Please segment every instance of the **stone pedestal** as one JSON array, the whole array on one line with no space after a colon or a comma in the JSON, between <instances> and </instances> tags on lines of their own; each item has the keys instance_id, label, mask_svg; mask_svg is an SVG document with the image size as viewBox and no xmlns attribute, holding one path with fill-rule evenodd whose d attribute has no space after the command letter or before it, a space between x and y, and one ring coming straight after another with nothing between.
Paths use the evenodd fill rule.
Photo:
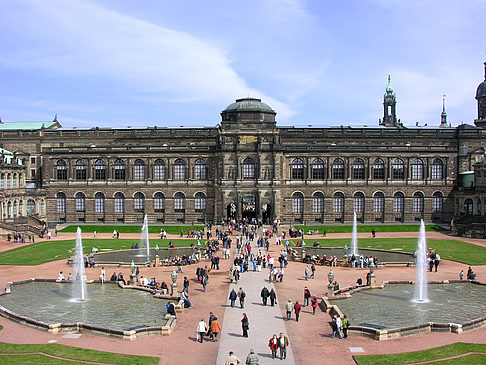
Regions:
<instances>
[{"instance_id":1,"label":"stone pedestal","mask_svg":"<svg viewBox=\"0 0 486 365\"><path fill-rule=\"evenodd\" d=\"M328 292L328 295L326 296L331 297L335 294L333 294L334 290L334 286L333 284L329 284L327 288Z\"/></svg>"},{"instance_id":2,"label":"stone pedestal","mask_svg":"<svg viewBox=\"0 0 486 365\"><path fill-rule=\"evenodd\" d=\"M171 291L170 295L173 296L175 292L176 293L177 293L178 287L176 283L173 283L171 286Z\"/></svg>"},{"instance_id":3,"label":"stone pedestal","mask_svg":"<svg viewBox=\"0 0 486 365\"><path fill-rule=\"evenodd\" d=\"M134 274L130 274L130 285L137 285L136 275Z\"/></svg>"},{"instance_id":4,"label":"stone pedestal","mask_svg":"<svg viewBox=\"0 0 486 365\"><path fill-rule=\"evenodd\" d=\"M160 260L159 255L156 255L155 257L155 261L154 265L155 267L159 267L160 265Z\"/></svg>"}]
</instances>

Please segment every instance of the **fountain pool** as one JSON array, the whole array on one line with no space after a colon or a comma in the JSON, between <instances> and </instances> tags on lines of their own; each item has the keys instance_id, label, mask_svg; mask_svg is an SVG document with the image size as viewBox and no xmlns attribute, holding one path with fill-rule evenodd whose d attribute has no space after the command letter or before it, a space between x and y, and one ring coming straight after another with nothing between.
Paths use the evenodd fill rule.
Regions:
<instances>
[{"instance_id":1,"label":"fountain pool","mask_svg":"<svg viewBox=\"0 0 486 365\"><path fill-rule=\"evenodd\" d=\"M107 283L103 284L93 283L86 286L87 293L86 300L81 302L72 300L71 289L71 284L66 282L31 281L11 284L9 288L12 293L0 295L0 313L4 316L17 319L4 313L7 312L24 320L20 321L35 325L40 323L45 329L46 325L61 323L65 328L81 322L86 327L92 327L103 330L109 334L117 332L122 337L124 332L140 329L166 326L168 321L165 317L166 313L166 303L171 299L162 299L153 297L152 293L146 291L120 288L117 284Z\"/></svg>"}]
</instances>

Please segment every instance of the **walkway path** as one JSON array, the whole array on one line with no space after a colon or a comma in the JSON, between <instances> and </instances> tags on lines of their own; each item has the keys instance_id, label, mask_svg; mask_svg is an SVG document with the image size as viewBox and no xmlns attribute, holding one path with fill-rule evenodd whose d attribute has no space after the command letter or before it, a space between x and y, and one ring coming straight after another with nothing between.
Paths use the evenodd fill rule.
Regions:
<instances>
[{"instance_id":1,"label":"walkway path","mask_svg":"<svg viewBox=\"0 0 486 365\"><path fill-rule=\"evenodd\" d=\"M288 336L282 314L278 305L271 307L268 299L268 306L263 306L260 295L261 289L265 286L270 290L274 287L273 283L268 283L268 269L262 269L261 273L251 271L241 274L238 284L231 284L226 298L228 303L225 311L224 320L222 327L223 331L221 335L217 358L216 365L224 365L230 351L234 352L244 364L250 349L254 349L255 353L259 356L259 365L272 364L276 362L284 364L295 364L295 359L290 345L287 349L287 359L282 361L278 360L273 360L271 356L271 351L268 346L269 339L275 334L283 333ZM246 292L245 305L244 309L240 309L238 299L234 308L231 308L228 298L232 288L238 291L240 287ZM249 338L242 337L241 319L243 312L247 314L249 321ZM253 252L257 252L256 247L252 247ZM293 343L290 337L288 342ZM252 270L252 264L249 269Z\"/></svg>"}]
</instances>

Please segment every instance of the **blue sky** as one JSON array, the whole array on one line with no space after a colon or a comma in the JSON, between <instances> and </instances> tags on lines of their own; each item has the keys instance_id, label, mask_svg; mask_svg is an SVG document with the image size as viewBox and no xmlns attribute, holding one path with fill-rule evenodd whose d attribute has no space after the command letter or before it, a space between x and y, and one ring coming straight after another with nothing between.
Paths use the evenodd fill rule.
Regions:
<instances>
[{"instance_id":1,"label":"blue sky","mask_svg":"<svg viewBox=\"0 0 486 365\"><path fill-rule=\"evenodd\" d=\"M277 111L278 125L360 125L376 126L382 115L382 104L388 72L392 74L392 84L397 94L397 113L402 122L412 126L416 123L439 126L442 97L446 93L449 120L454 126L463 122L472 124L477 115L475 89L484 78L485 50L484 19L486 0L451 1L361 0L338 1L324 0L216 0L204 2L189 0L174 1L82 0L0 0L0 81L0 117L5 121L29 121L52 120L56 113L63 127L188 126L215 126L220 120L220 112L237 98L249 96L259 97Z\"/></svg>"}]
</instances>

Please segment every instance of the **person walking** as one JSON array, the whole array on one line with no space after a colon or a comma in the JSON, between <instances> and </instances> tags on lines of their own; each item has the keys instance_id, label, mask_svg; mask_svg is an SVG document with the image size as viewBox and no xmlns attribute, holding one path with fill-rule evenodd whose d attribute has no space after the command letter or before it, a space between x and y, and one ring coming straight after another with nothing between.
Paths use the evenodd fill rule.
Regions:
<instances>
[{"instance_id":1,"label":"person walking","mask_svg":"<svg viewBox=\"0 0 486 365\"><path fill-rule=\"evenodd\" d=\"M220 324L216 317L215 317L210 326L210 336L211 340L216 341L217 341L217 337L218 333L222 331L221 325Z\"/></svg>"},{"instance_id":2,"label":"person walking","mask_svg":"<svg viewBox=\"0 0 486 365\"><path fill-rule=\"evenodd\" d=\"M274 334L270 339L268 345L271 350L272 354L272 359L274 359L277 357L277 353L279 345L279 340L276 334Z\"/></svg>"},{"instance_id":3,"label":"person walking","mask_svg":"<svg viewBox=\"0 0 486 365\"><path fill-rule=\"evenodd\" d=\"M307 265L305 268L305 279L307 282L309 275L309 268Z\"/></svg>"},{"instance_id":4,"label":"person walking","mask_svg":"<svg viewBox=\"0 0 486 365\"><path fill-rule=\"evenodd\" d=\"M348 330L350 323L349 325L349 320L345 314L343 317L342 323L343 337L346 338L348 337Z\"/></svg>"},{"instance_id":5,"label":"person walking","mask_svg":"<svg viewBox=\"0 0 486 365\"><path fill-rule=\"evenodd\" d=\"M249 321L246 314L247 313L243 313L243 317L241 321L243 334L243 337L248 337L249 323Z\"/></svg>"},{"instance_id":6,"label":"person walking","mask_svg":"<svg viewBox=\"0 0 486 365\"><path fill-rule=\"evenodd\" d=\"M315 274L316 268L314 263L312 263L311 268L311 274L310 278L313 279L315 279Z\"/></svg>"},{"instance_id":7,"label":"person walking","mask_svg":"<svg viewBox=\"0 0 486 365\"><path fill-rule=\"evenodd\" d=\"M278 346L280 350L280 358L281 360L286 359L287 349L288 345L289 347L289 342L288 337L283 335L283 333L280 333L280 335L278 339L279 341Z\"/></svg>"},{"instance_id":8,"label":"person walking","mask_svg":"<svg viewBox=\"0 0 486 365\"><path fill-rule=\"evenodd\" d=\"M276 294L273 288L272 288L269 294L270 301L272 308L275 305L276 301Z\"/></svg>"},{"instance_id":9,"label":"person walking","mask_svg":"<svg viewBox=\"0 0 486 365\"><path fill-rule=\"evenodd\" d=\"M459 279L462 281L464 277L464 273L462 269L459 275Z\"/></svg>"},{"instance_id":10,"label":"person walking","mask_svg":"<svg viewBox=\"0 0 486 365\"><path fill-rule=\"evenodd\" d=\"M197 337L199 337L199 342L202 343L203 343L204 334L207 332L208 328L205 322L204 323L204 319L201 319L197 326L196 333L197 331ZM196 339L197 341L197 338Z\"/></svg>"},{"instance_id":11,"label":"person walking","mask_svg":"<svg viewBox=\"0 0 486 365\"><path fill-rule=\"evenodd\" d=\"M313 311L313 315L315 315L316 310L318 303L317 297L315 296L313 296L311 300L311 304Z\"/></svg>"},{"instance_id":12,"label":"person walking","mask_svg":"<svg viewBox=\"0 0 486 365\"><path fill-rule=\"evenodd\" d=\"M237 299L237 294L234 289L232 289L229 296L229 299L231 303L231 307L234 308L236 299Z\"/></svg>"},{"instance_id":13,"label":"person walking","mask_svg":"<svg viewBox=\"0 0 486 365\"><path fill-rule=\"evenodd\" d=\"M267 304L267 300L269 296L269 292L267 288L265 287L267 286L264 286L261 292L261 296L263 304L265 307Z\"/></svg>"},{"instance_id":14,"label":"person walking","mask_svg":"<svg viewBox=\"0 0 486 365\"><path fill-rule=\"evenodd\" d=\"M253 349L250 349L250 353L248 355L246 359L245 365L258 365L259 361L258 355L256 355Z\"/></svg>"},{"instance_id":15,"label":"person walking","mask_svg":"<svg viewBox=\"0 0 486 365\"><path fill-rule=\"evenodd\" d=\"M225 365L237 365L241 363L240 359L231 351L230 350L228 359L226 361Z\"/></svg>"},{"instance_id":16,"label":"person walking","mask_svg":"<svg viewBox=\"0 0 486 365\"><path fill-rule=\"evenodd\" d=\"M295 304L294 305L294 309L293 307L296 317L296 322L300 321L299 320L300 312L301 312L301 308L302 308L298 301L297 300Z\"/></svg>"},{"instance_id":17,"label":"person walking","mask_svg":"<svg viewBox=\"0 0 486 365\"><path fill-rule=\"evenodd\" d=\"M341 330L342 322L339 316L337 315L336 314L333 318L331 326L332 326L333 332L331 337L334 338L336 334L339 334L339 336L342 340L342 334Z\"/></svg>"},{"instance_id":18,"label":"person walking","mask_svg":"<svg viewBox=\"0 0 486 365\"><path fill-rule=\"evenodd\" d=\"M293 303L292 303L291 299L288 299L288 301L285 305L287 320L291 320L291 314L294 307Z\"/></svg>"},{"instance_id":19,"label":"person walking","mask_svg":"<svg viewBox=\"0 0 486 365\"><path fill-rule=\"evenodd\" d=\"M238 292L237 295L239 299L240 304L240 308L243 309L244 307L244 303L246 295L246 294L242 288L240 287Z\"/></svg>"},{"instance_id":20,"label":"person walking","mask_svg":"<svg viewBox=\"0 0 486 365\"><path fill-rule=\"evenodd\" d=\"M306 307L308 304L309 306L309 300L311 296L310 290L309 290L307 286L304 289L304 302L303 306Z\"/></svg>"},{"instance_id":21,"label":"person walking","mask_svg":"<svg viewBox=\"0 0 486 365\"><path fill-rule=\"evenodd\" d=\"M183 289L188 295L189 285L189 281L187 277L184 277L183 285Z\"/></svg>"},{"instance_id":22,"label":"person walking","mask_svg":"<svg viewBox=\"0 0 486 365\"><path fill-rule=\"evenodd\" d=\"M203 287L203 292L206 292L207 279L207 275L205 274L203 274L201 281L201 283Z\"/></svg>"}]
</instances>

